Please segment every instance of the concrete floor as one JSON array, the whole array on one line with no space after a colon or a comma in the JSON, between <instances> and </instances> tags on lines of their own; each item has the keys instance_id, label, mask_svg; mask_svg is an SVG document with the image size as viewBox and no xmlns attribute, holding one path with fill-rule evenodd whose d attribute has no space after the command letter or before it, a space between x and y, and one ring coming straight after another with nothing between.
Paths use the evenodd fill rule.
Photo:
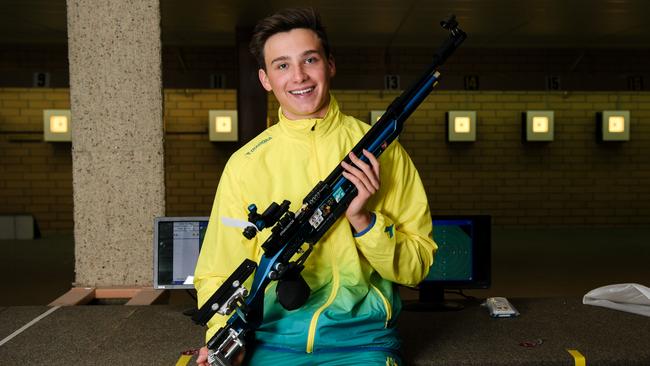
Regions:
<instances>
[{"instance_id":1,"label":"concrete floor","mask_svg":"<svg viewBox=\"0 0 650 366\"><path fill-rule=\"evenodd\" d=\"M523 314L514 321L494 322L476 301L468 301L465 311L451 313L423 313L404 312L399 322L405 342L404 352L410 363L416 365L477 364L476 360L499 359L499 363L480 363L487 364L571 365L573 361L566 350L576 348L583 352L593 365L648 365L647 337L639 332L647 332L647 318L626 313L581 305L581 297L591 289L608 284L634 282L650 286L650 228L562 228L546 229L494 228L493 232L492 285L488 290L466 290L466 294L482 299L488 296L508 296ZM204 329L194 324L182 313L196 304L191 294L184 290L172 290L168 306L81 306L56 309L43 306L69 290L74 279L74 245L72 235L25 241L5 240L0 242L0 337L6 336L48 309L56 311L0 347L0 364L40 364L65 365L87 363L101 365L130 364L134 365L169 364L194 364L195 356L185 360L180 352L198 348L203 344ZM534 352L520 346L521 340L544 338L544 345ZM417 298L417 291L403 288L402 293L405 300ZM593 312L597 320L580 318ZM615 330L627 332L620 335L610 334ZM603 322L606 317L615 317L610 323ZM426 330L416 328L427 323ZM487 354L478 353L482 346ZM424 316L435 320L422 321ZM572 321L576 327L566 327ZM491 345L486 339L499 343ZM570 315L558 318L563 312Z\"/></svg>"},{"instance_id":2,"label":"concrete floor","mask_svg":"<svg viewBox=\"0 0 650 366\"><path fill-rule=\"evenodd\" d=\"M527 297L581 296L591 289L608 284L632 282L650 286L650 228L548 228L544 229L494 228L492 246L492 287L486 290L467 290L468 294L478 297L494 296ZM0 240L0 306L31 305L45 305L69 290L74 279L74 245L72 235L61 235L32 240ZM170 303L192 305L194 300L185 290L176 290L171 293ZM417 297L417 292L405 288L402 292L404 298L409 299Z\"/></svg>"},{"instance_id":3,"label":"concrete floor","mask_svg":"<svg viewBox=\"0 0 650 366\"><path fill-rule=\"evenodd\" d=\"M589 366L646 366L650 364L650 318L623 312L581 304L580 298L566 298L556 297L544 299L513 299L521 313L518 318L490 319L486 310L477 304L468 304L463 311L453 312L403 313L398 322L403 341L402 351L405 364L415 366L517 366L569 366L578 364L566 350L578 350L586 359ZM15 329L49 310L49 314L0 347L0 365L143 365L195 365L193 357L184 360L180 352L195 349L203 344L204 331L181 314L182 307L171 305L141 306L116 306L107 305L52 308L44 306L28 306L0 307L0 340L12 333Z\"/></svg>"}]
</instances>

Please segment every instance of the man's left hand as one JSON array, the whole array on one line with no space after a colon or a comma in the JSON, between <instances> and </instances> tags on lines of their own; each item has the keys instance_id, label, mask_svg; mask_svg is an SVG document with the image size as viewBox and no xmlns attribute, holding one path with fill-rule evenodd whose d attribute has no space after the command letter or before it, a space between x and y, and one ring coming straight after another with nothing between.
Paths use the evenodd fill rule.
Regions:
<instances>
[{"instance_id":1,"label":"man's left hand","mask_svg":"<svg viewBox=\"0 0 650 366\"><path fill-rule=\"evenodd\" d=\"M373 154L364 149L363 153L367 158L370 164L365 163L352 152L349 155L352 165L342 161L341 165L345 171L341 174L353 183L357 189L358 193L356 197L352 200L345 213L346 217L356 232L360 232L367 228L371 222L371 217L370 213L365 207L366 202L380 189L380 168L379 163Z\"/></svg>"}]
</instances>

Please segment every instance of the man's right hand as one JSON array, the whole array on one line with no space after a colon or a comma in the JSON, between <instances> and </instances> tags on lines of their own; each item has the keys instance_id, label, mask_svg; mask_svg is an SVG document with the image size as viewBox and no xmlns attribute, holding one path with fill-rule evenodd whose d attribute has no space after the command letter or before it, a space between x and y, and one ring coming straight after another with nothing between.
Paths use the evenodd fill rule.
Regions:
<instances>
[{"instance_id":1,"label":"man's right hand","mask_svg":"<svg viewBox=\"0 0 650 366\"><path fill-rule=\"evenodd\" d=\"M202 366L210 366L207 361L208 357L208 348L204 346L199 350L199 354L196 361L197 365ZM238 355L233 358L232 366L238 366L242 364L245 354L245 350L243 349Z\"/></svg>"},{"instance_id":2,"label":"man's right hand","mask_svg":"<svg viewBox=\"0 0 650 366\"><path fill-rule=\"evenodd\" d=\"M208 348L204 346L199 350L199 354L196 361L197 365L202 366L209 366L208 361L207 363L208 353Z\"/></svg>"}]
</instances>

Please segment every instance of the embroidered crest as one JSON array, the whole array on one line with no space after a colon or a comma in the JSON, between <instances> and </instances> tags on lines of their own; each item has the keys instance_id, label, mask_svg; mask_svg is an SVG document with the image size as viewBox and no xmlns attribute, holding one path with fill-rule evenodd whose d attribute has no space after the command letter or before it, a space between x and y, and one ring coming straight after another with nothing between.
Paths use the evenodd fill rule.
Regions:
<instances>
[{"instance_id":1,"label":"embroidered crest","mask_svg":"<svg viewBox=\"0 0 650 366\"><path fill-rule=\"evenodd\" d=\"M394 236L394 224L390 224L392 225L385 227L385 234L386 232L390 239L391 238Z\"/></svg>"}]
</instances>

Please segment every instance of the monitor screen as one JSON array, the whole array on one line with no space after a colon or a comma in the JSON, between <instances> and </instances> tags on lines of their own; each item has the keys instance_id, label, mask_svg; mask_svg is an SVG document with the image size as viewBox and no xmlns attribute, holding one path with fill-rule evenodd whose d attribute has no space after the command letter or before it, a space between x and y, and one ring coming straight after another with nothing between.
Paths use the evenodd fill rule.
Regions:
<instances>
[{"instance_id":1,"label":"monitor screen","mask_svg":"<svg viewBox=\"0 0 650 366\"><path fill-rule=\"evenodd\" d=\"M451 219L443 218L433 220L433 239L437 243L438 247L435 257L435 262L430 269L425 281L461 281L459 282L471 281L474 277L472 252L473 254L472 241L474 230L473 220L466 218Z\"/></svg>"},{"instance_id":2,"label":"monitor screen","mask_svg":"<svg viewBox=\"0 0 650 366\"><path fill-rule=\"evenodd\" d=\"M193 289L192 280L198 257L208 224L209 217L159 217L154 220L154 289Z\"/></svg>"},{"instance_id":3,"label":"monitor screen","mask_svg":"<svg viewBox=\"0 0 650 366\"><path fill-rule=\"evenodd\" d=\"M432 216L433 231L432 236L438 247L434 257L434 261L425 280L419 284L419 304L410 306L412 310L451 310L462 307L444 300L444 290L469 289L484 289L490 287L491 263L491 219L489 215L471 215L465 216L460 215L456 216Z\"/></svg>"}]
</instances>

